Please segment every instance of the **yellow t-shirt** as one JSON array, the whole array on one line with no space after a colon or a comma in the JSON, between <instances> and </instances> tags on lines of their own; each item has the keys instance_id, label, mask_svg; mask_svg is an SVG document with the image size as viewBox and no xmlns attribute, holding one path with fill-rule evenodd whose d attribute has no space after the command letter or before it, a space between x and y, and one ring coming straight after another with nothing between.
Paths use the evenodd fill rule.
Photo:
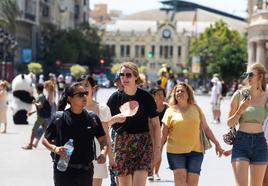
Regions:
<instances>
[{"instance_id":1,"label":"yellow t-shirt","mask_svg":"<svg viewBox=\"0 0 268 186\"><path fill-rule=\"evenodd\" d=\"M192 151L199 152L203 152L202 149L200 138L200 118L198 109L195 105L191 105L186 112L182 113L174 108L171 107L167 109L162 120L163 123L168 127L169 131L167 141L167 152L172 153L179 154L184 153L188 153Z\"/></svg>"}]
</instances>

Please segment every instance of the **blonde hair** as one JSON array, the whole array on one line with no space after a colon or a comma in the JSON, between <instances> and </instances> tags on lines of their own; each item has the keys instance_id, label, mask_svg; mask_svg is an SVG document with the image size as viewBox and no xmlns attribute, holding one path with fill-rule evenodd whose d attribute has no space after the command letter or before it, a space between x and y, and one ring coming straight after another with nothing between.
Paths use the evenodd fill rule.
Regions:
<instances>
[{"instance_id":1,"label":"blonde hair","mask_svg":"<svg viewBox=\"0 0 268 186\"><path fill-rule=\"evenodd\" d=\"M53 81L52 80L48 80L44 82L44 88L47 89L47 90L53 92L51 91L55 91L55 85Z\"/></svg>"},{"instance_id":2,"label":"blonde hair","mask_svg":"<svg viewBox=\"0 0 268 186\"><path fill-rule=\"evenodd\" d=\"M179 86L183 86L185 88L188 95L188 100L186 101L190 104L196 104L196 102L194 98L194 95L192 87L188 84L183 82L178 82L180 83L177 83L175 87L174 87L172 91L170 100L169 101L169 105L171 106L175 106L178 102L176 98L175 92L176 94L177 89Z\"/></svg>"},{"instance_id":3,"label":"blonde hair","mask_svg":"<svg viewBox=\"0 0 268 186\"><path fill-rule=\"evenodd\" d=\"M261 83L261 87L263 91L266 91L266 76L265 78L266 74L266 70L264 66L265 65L263 65L259 63L255 63L251 65L250 68L252 70L253 70L257 71L259 79L260 79Z\"/></svg>"},{"instance_id":4,"label":"blonde hair","mask_svg":"<svg viewBox=\"0 0 268 186\"><path fill-rule=\"evenodd\" d=\"M122 64L120 68L120 70L124 67L130 69L135 77L137 77L136 84L138 85L143 83L143 81L140 76L139 74L138 67L135 63L131 62L126 62L122 63Z\"/></svg>"},{"instance_id":5,"label":"blonde hair","mask_svg":"<svg viewBox=\"0 0 268 186\"><path fill-rule=\"evenodd\" d=\"M5 80L0 80L0 85L3 86L4 89L8 89L9 85L9 83Z\"/></svg>"}]
</instances>

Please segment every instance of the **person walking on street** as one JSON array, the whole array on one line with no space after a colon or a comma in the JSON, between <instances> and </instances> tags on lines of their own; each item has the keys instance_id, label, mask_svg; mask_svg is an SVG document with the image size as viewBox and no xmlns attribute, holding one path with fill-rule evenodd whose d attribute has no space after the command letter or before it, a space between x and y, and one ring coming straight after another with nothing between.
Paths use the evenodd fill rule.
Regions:
<instances>
[{"instance_id":1,"label":"person walking on street","mask_svg":"<svg viewBox=\"0 0 268 186\"><path fill-rule=\"evenodd\" d=\"M54 154L54 163L53 167L54 173L54 182L55 186L92 186L93 172L93 160L95 155L94 144L94 137L97 138L101 148L101 152L97 159L98 163L104 163L107 150L107 145L105 133L100 120L97 115L84 109L87 103L86 97L88 94L87 90L83 87L81 83L75 82L65 89L59 101L59 111L63 111L60 117L56 116L60 113L57 112L48 127L42 141L43 145ZM66 171L62 172L57 169L57 164L59 160L60 156L67 156L64 145L69 139L73 139L74 149L72 154ZM70 108L65 111L65 108L68 101Z\"/></svg>"},{"instance_id":2,"label":"person walking on street","mask_svg":"<svg viewBox=\"0 0 268 186\"><path fill-rule=\"evenodd\" d=\"M7 86L8 86L6 81L2 81L1 79L0 84L0 130L1 128L1 122L4 126L4 129L0 132L2 133L6 133L7 131L7 113L8 103L8 99Z\"/></svg>"},{"instance_id":3,"label":"person walking on street","mask_svg":"<svg viewBox=\"0 0 268 186\"><path fill-rule=\"evenodd\" d=\"M107 145L108 149L109 165L109 167L113 167L115 164L113 155L111 149L111 140L109 134L109 127L108 122L110 121L111 117L110 109L109 108L106 104L98 103L97 102L93 100L93 94L96 87L96 82L91 76L87 75L82 75L77 81L82 83L82 84L88 92L86 109L91 111L97 114L101 120L102 126L103 127L106 134ZM101 164L100 164L95 160L93 161L94 169L93 182L93 186L101 186L102 184L102 180L108 177L107 165L105 163ZM95 137L96 151L97 156L101 153L100 150L100 144L99 144L97 139Z\"/></svg>"},{"instance_id":4,"label":"person walking on street","mask_svg":"<svg viewBox=\"0 0 268 186\"><path fill-rule=\"evenodd\" d=\"M160 129L162 125L161 119L162 120L163 117L168 106L165 102L166 94L164 89L160 88L153 88L150 92L154 98L154 99L156 103L158 116L159 116L160 124ZM161 162L161 158L160 161L155 164L153 164L152 169L152 173L148 178L148 180L153 181L159 181L160 179L160 178L158 173L160 168ZM152 132L151 135L152 136L153 136ZM152 131L151 129L150 131Z\"/></svg>"},{"instance_id":5,"label":"person walking on street","mask_svg":"<svg viewBox=\"0 0 268 186\"><path fill-rule=\"evenodd\" d=\"M222 88L221 83L219 79L219 75L218 74L214 74L212 79L211 82L213 85L211 92L211 102L212 106L213 120L214 118L213 123L216 124L220 123L220 119L221 113L220 109L222 96L221 97L221 92Z\"/></svg>"},{"instance_id":6,"label":"person walking on street","mask_svg":"<svg viewBox=\"0 0 268 186\"><path fill-rule=\"evenodd\" d=\"M121 65L120 70L120 79L123 86L123 90L119 90L111 95L107 103L110 108L112 116L110 123L115 131L116 131L115 142L113 149L115 153L115 159L116 165L113 169L119 181L119 185L128 186L145 186L146 184L147 177L151 167L151 162L155 163L160 161L160 125L155 102L152 96L147 92L137 87L142 81L139 76L138 67L133 62L126 62ZM153 146L149 130L149 119L152 125L154 145Z\"/></svg>"},{"instance_id":7,"label":"person walking on street","mask_svg":"<svg viewBox=\"0 0 268 186\"><path fill-rule=\"evenodd\" d=\"M161 142L162 148L167 140L167 156L169 167L173 171L175 183L175 186L198 185L200 173L205 151L200 138L202 129L207 136L215 145L215 150L217 155L221 156L224 151L221 147L218 141L209 127L206 121L204 114L196 103L193 92L192 88L187 83L181 82L175 86L172 92L171 97L169 103L169 107L166 111L162 120L163 124L162 129L162 138Z\"/></svg>"},{"instance_id":8,"label":"person walking on street","mask_svg":"<svg viewBox=\"0 0 268 186\"><path fill-rule=\"evenodd\" d=\"M23 146L22 145L22 149L26 150L30 150L33 148L34 144L33 145L35 134L36 132L39 127L42 126L42 130L45 131L47 127L48 123L47 122L47 118L44 118L39 111L45 106L45 102L46 98L44 94L43 95L43 91L44 87L43 84L37 84L36 87L37 92L38 96L36 100L35 99L33 103L35 104L37 112L37 118L32 129L29 143ZM32 115L35 111L30 113L27 115Z\"/></svg>"},{"instance_id":9,"label":"person walking on street","mask_svg":"<svg viewBox=\"0 0 268 186\"><path fill-rule=\"evenodd\" d=\"M231 159L236 183L236 185L249 185L248 181L250 180L250 185L258 186L262 186L266 168L268 163L268 152L267 143L264 136L263 128L263 124L268 112L268 94L265 92L266 84L265 80L266 70L262 64L256 63L250 66L249 70L246 74L247 85L247 89L237 90L233 96L232 96L229 114L227 122L229 127L234 127L237 123L239 126L233 146ZM250 168L250 176L248 173Z\"/></svg>"}]
</instances>

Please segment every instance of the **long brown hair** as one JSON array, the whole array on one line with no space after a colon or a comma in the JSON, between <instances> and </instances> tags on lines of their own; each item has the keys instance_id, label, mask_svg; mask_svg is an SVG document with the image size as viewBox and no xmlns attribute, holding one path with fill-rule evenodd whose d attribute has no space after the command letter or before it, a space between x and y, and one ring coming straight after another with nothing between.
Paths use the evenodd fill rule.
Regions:
<instances>
[{"instance_id":1,"label":"long brown hair","mask_svg":"<svg viewBox=\"0 0 268 186\"><path fill-rule=\"evenodd\" d=\"M178 86L183 86L185 88L188 95L188 100L186 101L190 104L196 104L196 102L194 98L194 95L192 87L188 84L183 82L178 82L180 83L177 83L175 87L174 87L172 91L170 100L169 101L169 105L171 106L175 106L178 102L176 98L175 94L177 90Z\"/></svg>"}]
</instances>

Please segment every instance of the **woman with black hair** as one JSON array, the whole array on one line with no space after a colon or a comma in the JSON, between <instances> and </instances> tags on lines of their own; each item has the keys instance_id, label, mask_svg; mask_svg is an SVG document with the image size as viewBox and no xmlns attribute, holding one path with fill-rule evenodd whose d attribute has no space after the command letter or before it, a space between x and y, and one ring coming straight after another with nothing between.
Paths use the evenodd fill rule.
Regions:
<instances>
[{"instance_id":1,"label":"woman with black hair","mask_svg":"<svg viewBox=\"0 0 268 186\"><path fill-rule=\"evenodd\" d=\"M63 111L63 113L57 112L46 131L45 135L42 142L45 147L53 153L55 154L54 159L54 180L55 186L85 186L92 185L93 171L93 166L92 162L95 154L94 145L94 137L97 138L100 145L101 151L100 155L96 158L99 163L104 163L107 149L107 144L104 130L101 124L100 120L96 114L90 113L84 109L87 103L87 97L88 93L82 85L83 84L77 82L72 84L67 88L64 91L58 105L58 110ZM64 172L57 170L57 163L59 160L60 156L67 156L63 145L70 139L73 139L74 149L69 162L67 170ZM64 111L67 101L70 105L70 108Z\"/></svg>"}]
</instances>

